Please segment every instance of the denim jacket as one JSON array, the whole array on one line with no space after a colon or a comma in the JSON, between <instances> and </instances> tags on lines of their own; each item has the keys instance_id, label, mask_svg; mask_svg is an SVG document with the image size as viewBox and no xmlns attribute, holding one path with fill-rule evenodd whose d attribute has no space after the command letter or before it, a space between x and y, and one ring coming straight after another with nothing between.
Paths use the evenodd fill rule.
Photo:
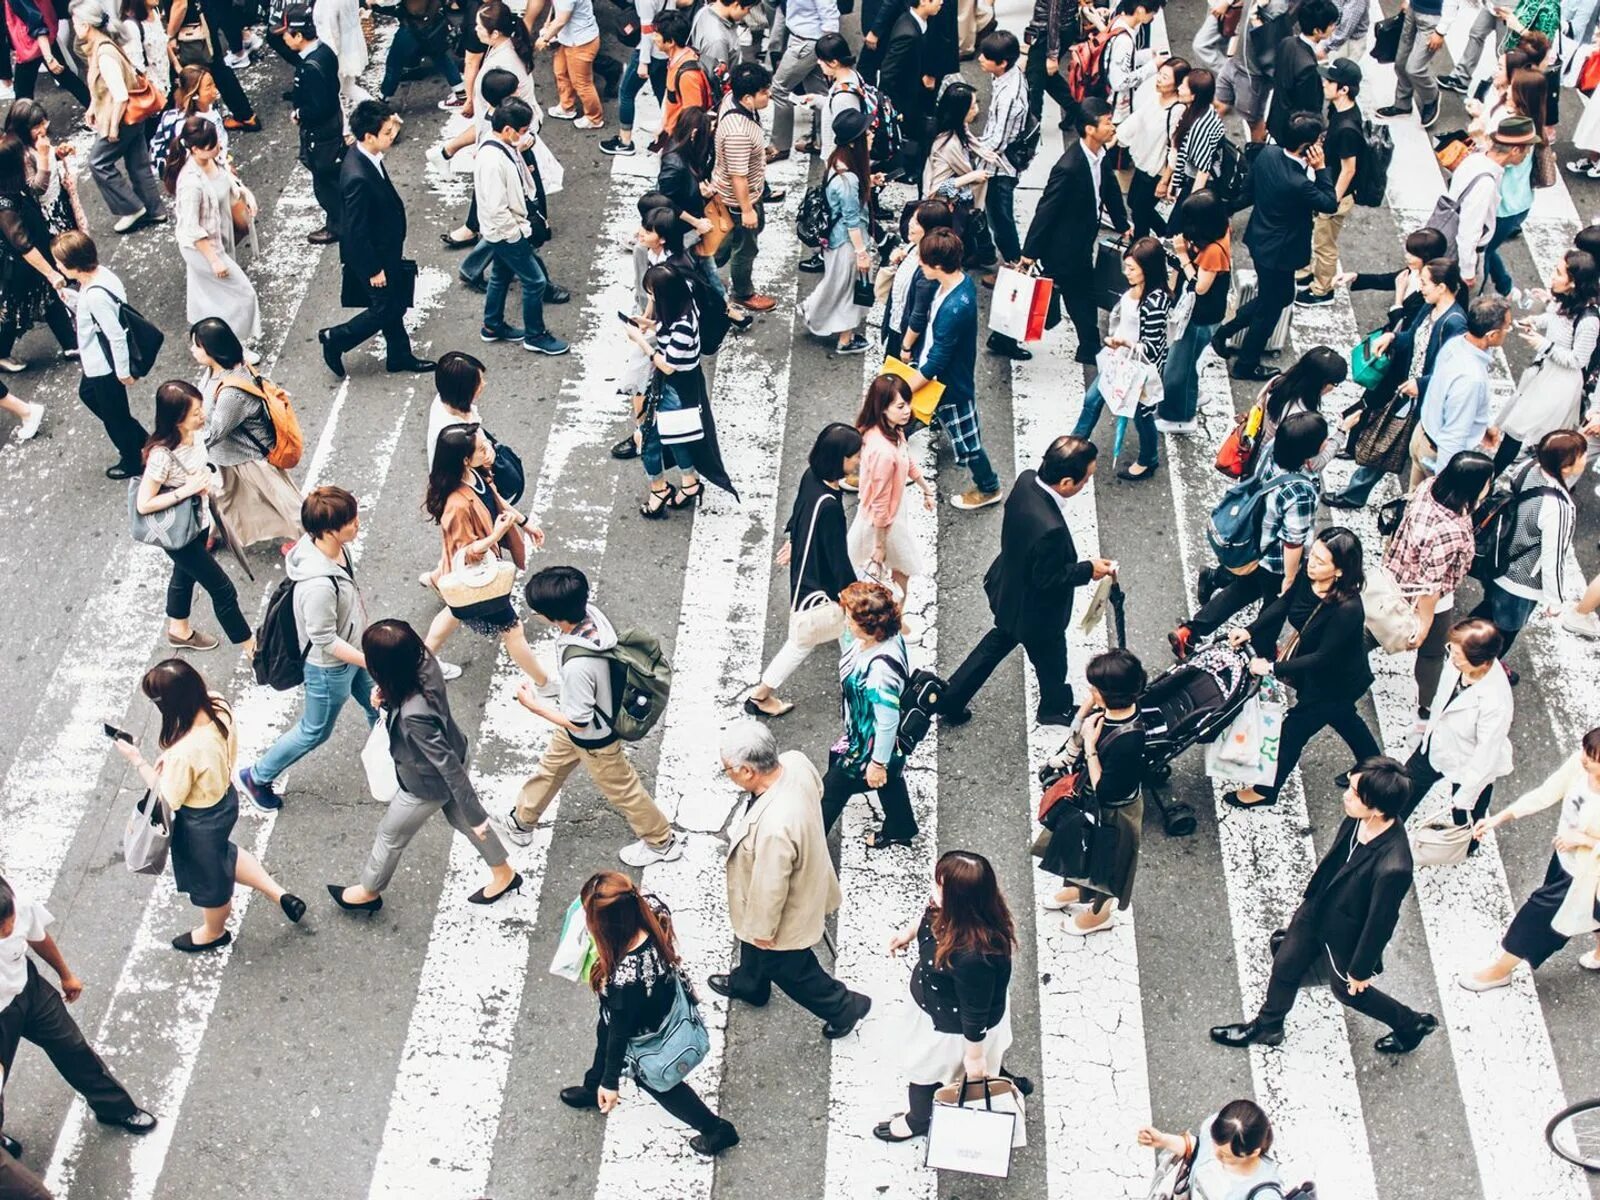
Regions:
<instances>
[{"instance_id":1,"label":"denim jacket","mask_svg":"<svg viewBox=\"0 0 1600 1200\"><path fill-rule=\"evenodd\" d=\"M833 219L828 236L827 249L835 249L848 242L850 229L860 229L865 237L869 224L867 212L860 200L858 177L852 172L832 172L825 185L825 193Z\"/></svg>"}]
</instances>

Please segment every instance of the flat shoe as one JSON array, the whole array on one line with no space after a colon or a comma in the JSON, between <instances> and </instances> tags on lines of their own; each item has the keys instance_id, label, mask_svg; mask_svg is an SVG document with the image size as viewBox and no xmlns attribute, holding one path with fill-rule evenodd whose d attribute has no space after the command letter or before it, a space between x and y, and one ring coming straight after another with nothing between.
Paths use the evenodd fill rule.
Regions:
<instances>
[{"instance_id":1,"label":"flat shoe","mask_svg":"<svg viewBox=\"0 0 1600 1200\"><path fill-rule=\"evenodd\" d=\"M873 1135L880 1140L891 1143L898 1143L911 1140L919 1135L914 1132L900 1134L894 1131L893 1126L895 1121L904 1119L905 1114L899 1114L887 1121L878 1123L873 1129Z\"/></svg>"},{"instance_id":2,"label":"flat shoe","mask_svg":"<svg viewBox=\"0 0 1600 1200\"><path fill-rule=\"evenodd\" d=\"M1480 980L1474 975L1463 973L1456 976L1456 983L1462 988L1471 992L1480 993L1509 986L1512 981L1513 976L1509 974L1497 980L1487 981Z\"/></svg>"},{"instance_id":3,"label":"flat shoe","mask_svg":"<svg viewBox=\"0 0 1600 1200\"><path fill-rule=\"evenodd\" d=\"M596 1090L578 1086L571 1086L560 1089L559 1098L567 1106L577 1109L591 1109L598 1108L598 1098Z\"/></svg>"},{"instance_id":4,"label":"flat shoe","mask_svg":"<svg viewBox=\"0 0 1600 1200\"><path fill-rule=\"evenodd\" d=\"M1580 956L1578 962L1581 968L1592 971L1600 971L1600 951L1591 950Z\"/></svg>"},{"instance_id":5,"label":"flat shoe","mask_svg":"<svg viewBox=\"0 0 1600 1200\"><path fill-rule=\"evenodd\" d=\"M786 702L776 711L770 712L761 708L755 700L748 698L743 702L743 711L752 716L773 719L785 716L794 709L795 705L791 702Z\"/></svg>"},{"instance_id":6,"label":"flat shoe","mask_svg":"<svg viewBox=\"0 0 1600 1200\"><path fill-rule=\"evenodd\" d=\"M1114 915L1101 924L1088 928L1077 926L1075 918L1066 920L1061 923L1062 931L1073 936L1085 938L1112 929L1116 924L1116 920Z\"/></svg>"},{"instance_id":7,"label":"flat shoe","mask_svg":"<svg viewBox=\"0 0 1600 1200\"><path fill-rule=\"evenodd\" d=\"M1222 797L1223 802L1232 807L1246 810L1273 806L1276 801L1276 797L1266 798L1253 802L1247 802L1240 799L1239 792L1235 790L1224 793Z\"/></svg>"},{"instance_id":8,"label":"flat shoe","mask_svg":"<svg viewBox=\"0 0 1600 1200\"><path fill-rule=\"evenodd\" d=\"M221 936L213 941L206 943L195 943L192 932L188 931L172 939L171 944L173 948L185 953L202 953L218 950L230 944L232 940L231 931L225 931Z\"/></svg>"}]
</instances>

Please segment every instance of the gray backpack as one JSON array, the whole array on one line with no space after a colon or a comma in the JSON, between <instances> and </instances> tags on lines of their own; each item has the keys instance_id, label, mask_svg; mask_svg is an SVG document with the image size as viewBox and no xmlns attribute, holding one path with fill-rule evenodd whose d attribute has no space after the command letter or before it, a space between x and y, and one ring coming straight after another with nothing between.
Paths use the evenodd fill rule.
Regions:
<instances>
[{"instance_id":1,"label":"gray backpack","mask_svg":"<svg viewBox=\"0 0 1600 1200\"><path fill-rule=\"evenodd\" d=\"M1457 245L1461 219L1461 210L1469 194L1482 182L1491 178L1486 172L1471 180L1458 199L1446 192L1440 196L1431 215L1425 223L1426 227L1436 230L1446 238L1450 254L1460 260L1461 256ZM1475 256L1479 248L1475 246L1471 248Z\"/></svg>"}]
</instances>

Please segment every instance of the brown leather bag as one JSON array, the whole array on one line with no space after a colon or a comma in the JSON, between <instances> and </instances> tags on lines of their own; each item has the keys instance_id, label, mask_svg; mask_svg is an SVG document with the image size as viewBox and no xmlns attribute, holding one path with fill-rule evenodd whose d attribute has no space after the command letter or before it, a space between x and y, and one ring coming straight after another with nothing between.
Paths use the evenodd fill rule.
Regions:
<instances>
[{"instance_id":1,"label":"brown leather bag","mask_svg":"<svg viewBox=\"0 0 1600 1200\"><path fill-rule=\"evenodd\" d=\"M695 253L702 257L709 257L715 254L735 227L735 221L725 203L720 197L715 195L707 199L704 216L713 226L693 247Z\"/></svg>"}]
</instances>

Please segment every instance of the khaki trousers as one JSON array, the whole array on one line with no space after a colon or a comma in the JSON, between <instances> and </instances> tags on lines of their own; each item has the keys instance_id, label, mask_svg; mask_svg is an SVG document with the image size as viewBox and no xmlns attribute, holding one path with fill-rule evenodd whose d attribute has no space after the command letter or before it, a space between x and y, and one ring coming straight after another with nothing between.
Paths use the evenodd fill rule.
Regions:
<instances>
[{"instance_id":1,"label":"khaki trousers","mask_svg":"<svg viewBox=\"0 0 1600 1200\"><path fill-rule=\"evenodd\" d=\"M553 733L550 744L534 772L521 786L516 807L516 820L525 827L533 827L575 768L581 763L604 799L626 819L635 835L650 845L659 846L671 838L670 823L648 794L619 740L599 749L580 748L566 730L557 728Z\"/></svg>"},{"instance_id":2,"label":"khaki trousers","mask_svg":"<svg viewBox=\"0 0 1600 1200\"><path fill-rule=\"evenodd\" d=\"M977 30L986 27L994 16L992 6L984 0L958 0L957 11L959 50L962 55L970 55L975 51Z\"/></svg>"},{"instance_id":3,"label":"khaki trousers","mask_svg":"<svg viewBox=\"0 0 1600 1200\"><path fill-rule=\"evenodd\" d=\"M601 43L598 37L586 43L576 46L557 45L552 61L560 106L569 112L581 103L583 115L593 122L604 122L604 110L594 82L594 64Z\"/></svg>"},{"instance_id":4,"label":"khaki trousers","mask_svg":"<svg viewBox=\"0 0 1600 1200\"><path fill-rule=\"evenodd\" d=\"M1311 289L1318 294L1327 294L1333 290L1333 281L1338 271L1338 242L1344 223L1355 202L1352 195L1346 195L1333 214L1315 214L1312 235L1312 278Z\"/></svg>"}]
</instances>

